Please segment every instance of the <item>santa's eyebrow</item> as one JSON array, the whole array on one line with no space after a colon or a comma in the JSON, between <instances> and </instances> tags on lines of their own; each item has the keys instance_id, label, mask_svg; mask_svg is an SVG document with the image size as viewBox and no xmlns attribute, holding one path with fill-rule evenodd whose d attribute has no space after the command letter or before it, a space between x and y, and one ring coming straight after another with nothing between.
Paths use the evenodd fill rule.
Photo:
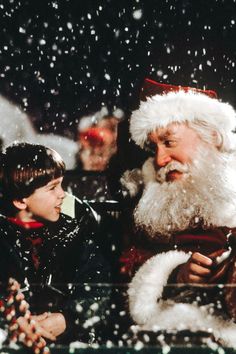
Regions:
<instances>
[{"instance_id":1,"label":"santa's eyebrow","mask_svg":"<svg viewBox=\"0 0 236 354\"><path fill-rule=\"evenodd\" d=\"M175 135L176 134L172 131L169 131L169 130L165 132L160 134L159 137L160 140L165 140L171 137L174 137Z\"/></svg>"}]
</instances>

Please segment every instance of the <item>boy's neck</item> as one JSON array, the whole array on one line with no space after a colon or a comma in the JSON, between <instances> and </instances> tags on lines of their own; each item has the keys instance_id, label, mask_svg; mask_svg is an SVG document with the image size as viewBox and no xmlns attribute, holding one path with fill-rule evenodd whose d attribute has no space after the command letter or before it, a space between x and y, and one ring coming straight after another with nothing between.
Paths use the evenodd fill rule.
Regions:
<instances>
[{"instance_id":1,"label":"boy's neck","mask_svg":"<svg viewBox=\"0 0 236 354\"><path fill-rule=\"evenodd\" d=\"M22 211L18 211L13 218L9 218L12 219L14 219L19 221L19 223L39 223L43 225L43 223L39 221L32 217L32 214L31 214L25 210L20 210Z\"/></svg>"}]
</instances>

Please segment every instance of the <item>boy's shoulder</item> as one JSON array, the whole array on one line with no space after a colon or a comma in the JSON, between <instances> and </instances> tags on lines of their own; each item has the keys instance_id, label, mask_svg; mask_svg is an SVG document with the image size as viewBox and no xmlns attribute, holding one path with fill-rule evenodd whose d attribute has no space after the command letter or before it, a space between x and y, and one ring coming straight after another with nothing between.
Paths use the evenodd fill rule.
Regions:
<instances>
[{"instance_id":1,"label":"boy's shoulder","mask_svg":"<svg viewBox=\"0 0 236 354\"><path fill-rule=\"evenodd\" d=\"M2 220L6 221L6 216L4 216L4 215L0 213L0 221L4 221Z\"/></svg>"},{"instance_id":2,"label":"boy's shoulder","mask_svg":"<svg viewBox=\"0 0 236 354\"><path fill-rule=\"evenodd\" d=\"M5 226L9 224L8 218L4 215L0 213L0 226Z\"/></svg>"},{"instance_id":3,"label":"boy's shoulder","mask_svg":"<svg viewBox=\"0 0 236 354\"><path fill-rule=\"evenodd\" d=\"M0 214L0 237L1 239L7 236L8 238L9 236L10 231L11 233L11 224L6 216L2 214Z\"/></svg>"}]
</instances>

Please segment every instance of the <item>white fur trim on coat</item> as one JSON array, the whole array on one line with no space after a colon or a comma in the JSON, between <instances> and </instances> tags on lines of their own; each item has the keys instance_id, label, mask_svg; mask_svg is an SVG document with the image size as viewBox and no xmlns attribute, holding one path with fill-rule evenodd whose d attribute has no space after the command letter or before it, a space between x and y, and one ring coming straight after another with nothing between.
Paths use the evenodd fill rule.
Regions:
<instances>
[{"instance_id":1,"label":"white fur trim on coat","mask_svg":"<svg viewBox=\"0 0 236 354\"><path fill-rule=\"evenodd\" d=\"M157 255L148 260L138 271L132 280L128 291L130 312L133 319L138 325L134 330L151 330L155 331L160 330L175 331L188 329L194 331L203 330L212 332L216 339L222 339L224 346L236 347L236 324L229 320L226 320L219 316L212 315L210 305L198 306L194 304L182 303L176 303L172 300L162 300L163 289L166 284L171 273L177 266L185 262L189 259L190 255L178 250L162 253Z\"/></svg>"},{"instance_id":2,"label":"white fur trim on coat","mask_svg":"<svg viewBox=\"0 0 236 354\"><path fill-rule=\"evenodd\" d=\"M162 298L163 289L166 284L171 273L177 266L187 261L190 255L179 251L168 251L170 252L158 254L147 261L144 264L138 271L133 278L128 290L130 311L132 318L139 324L145 324L152 318L154 314L158 315L158 306L157 301Z\"/></svg>"},{"instance_id":3,"label":"white fur trim on coat","mask_svg":"<svg viewBox=\"0 0 236 354\"><path fill-rule=\"evenodd\" d=\"M236 113L232 107L232 106L227 103L223 103L216 99L210 97L204 94L198 93L192 91L186 92L180 91L178 92L173 92L163 95L156 95L148 98L146 102L141 102L139 109L135 110L131 116L130 127L130 132L133 140L142 147L147 139L148 134L159 127L164 127L171 123L176 122L196 121L197 120L209 123L211 125L224 135L230 135L231 140L234 140L232 132L236 126Z\"/></svg>"}]
</instances>

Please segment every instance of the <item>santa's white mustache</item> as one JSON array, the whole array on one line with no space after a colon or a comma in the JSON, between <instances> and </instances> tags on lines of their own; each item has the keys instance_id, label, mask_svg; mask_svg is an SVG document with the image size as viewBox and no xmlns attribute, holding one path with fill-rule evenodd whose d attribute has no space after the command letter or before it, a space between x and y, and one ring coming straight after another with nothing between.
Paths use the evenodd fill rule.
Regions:
<instances>
[{"instance_id":1,"label":"santa's white mustache","mask_svg":"<svg viewBox=\"0 0 236 354\"><path fill-rule=\"evenodd\" d=\"M188 164L183 164L177 161L173 161L169 163L166 166L162 167L158 170L157 169L156 178L157 181L162 183L166 181L168 173L172 171L177 171L183 173L188 173L190 170L190 168Z\"/></svg>"}]
</instances>

